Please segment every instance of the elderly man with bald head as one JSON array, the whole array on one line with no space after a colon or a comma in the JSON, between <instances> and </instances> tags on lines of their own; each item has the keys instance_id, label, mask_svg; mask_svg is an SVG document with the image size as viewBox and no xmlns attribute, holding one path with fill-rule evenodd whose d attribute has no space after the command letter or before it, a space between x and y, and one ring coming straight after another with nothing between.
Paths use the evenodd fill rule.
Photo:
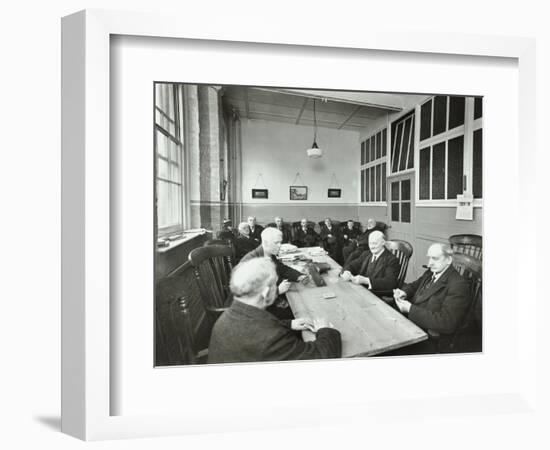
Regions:
<instances>
[{"instance_id":1,"label":"elderly man with bald head","mask_svg":"<svg viewBox=\"0 0 550 450\"><path fill-rule=\"evenodd\" d=\"M394 298L397 306L402 313L407 314L409 319L421 328L444 336L453 334L464 316L470 302L469 284L452 266L452 258L453 252L449 244L435 243L429 247L427 254L428 262L428 270L417 280L394 291Z\"/></svg>"},{"instance_id":2,"label":"elderly man with bald head","mask_svg":"<svg viewBox=\"0 0 550 450\"><path fill-rule=\"evenodd\" d=\"M368 243L369 249L364 251L360 256L344 266L344 270L341 276L344 280L363 285L377 295L391 294L392 290L397 288L397 281L400 269L400 265L398 260L392 253L385 249L385 241L384 234L379 231L375 231L370 234Z\"/></svg>"},{"instance_id":3,"label":"elderly man with bald head","mask_svg":"<svg viewBox=\"0 0 550 450\"><path fill-rule=\"evenodd\" d=\"M213 363L296 360L334 358L341 357L341 334L324 318L302 318L284 322L279 320L267 311L277 297L277 274L273 263L268 257L253 258L238 265L231 274L230 287L234 300L229 309L223 313L214 326L210 340L208 362ZM313 331L316 335L315 341L305 343L296 332L306 329Z\"/></svg>"},{"instance_id":4,"label":"elderly man with bald head","mask_svg":"<svg viewBox=\"0 0 550 450\"><path fill-rule=\"evenodd\" d=\"M289 226L284 222L282 217L278 216L276 216L273 223L267 226L270 226L279 230L282 234L283 238L282 243L290 243L291 241L291 232Z\"/></svg>"}]
</instances>

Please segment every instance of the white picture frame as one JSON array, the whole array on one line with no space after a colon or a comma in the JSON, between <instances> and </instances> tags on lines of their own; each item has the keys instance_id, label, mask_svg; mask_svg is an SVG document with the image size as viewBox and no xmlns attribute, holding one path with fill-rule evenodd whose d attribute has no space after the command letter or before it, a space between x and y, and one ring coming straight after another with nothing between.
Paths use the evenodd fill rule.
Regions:
<instances>
[{"instance_id":1,"label":"white picture frame","mask_svg":"<svg viewBox=\"0 0 550 450\"><path fill-rule=\"evenodd\" d=\"M535 166L533 125L535 121L535 46L533 40L521 38L438 34L371 33L355 30L345 33L305 35L302 30L290 28L282 34L228 26L209 29L191 21L183 27L177 18L167 14L147 14L92 10L80 12L63 18L62 155L62 226L62 431L85 440L158 436L202 432L247 430L351 421L358 424L358 418L391 417L417 413L419 404L434 406L441 416L479 414L498 414L504 409L519 413L535 410L536 388L536 353L528 350L536 346L536 319L525 311L537 309L535 287L522 287L522 308L517 311L516 324L521 333L517 338L517 374L498 392L489 394L466 390L461 398L437 395L433 398L402 397L371 401L335 401L329 396L301 405L259 405L253 414L242 409L222 405L206 414L205 406L195 402L180 412L167 414L130 414L112 415L112 393L121 387L112 382L111 366L117 355L113 355L110 336L114 329L110 300L113 290L110 230L111 222L110 200L117 175L111 171L110 148L110 36L115 35L254 43L258 45L279 44L330 48L331 57L339 51L367 49L383 52L413 52L417 54L437 54L511 58L518 62L519 147L524 149L519 167L518 195L508 199L526 223L535 223L535 209L530 202L519 200L533 198L529 177ZM300 370L312 377L319 362L311 362L298 369L289 365L250 365L243 368L251 374ZM366 364L360 360L338 362L333 368L345 366L348 371L363 371ZM518 260L535 260L535 249L531 246L515 249ZM380 363L386 371L397 370L404 363L397 358ZM517 264L510 269L520 279L530 269ZM517 283L510 280L510 295L518 296ZM442 358L443 364L453 366L452 359ZM234 375L241 373L234 368L225 368ZM399 412L394 411L396 400L400 401ZM184 379L192 372L184 372L180 375ZM491 235L486 243L491 246Z\"/></svg>"}]
</instances>

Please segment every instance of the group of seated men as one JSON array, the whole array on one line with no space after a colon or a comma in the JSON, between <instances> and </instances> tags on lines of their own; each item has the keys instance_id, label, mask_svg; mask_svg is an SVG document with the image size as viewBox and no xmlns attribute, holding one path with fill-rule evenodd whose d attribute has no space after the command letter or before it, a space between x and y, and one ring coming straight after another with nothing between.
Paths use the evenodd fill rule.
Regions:
<instances>
[{"instance_id":1,"label":"group of seated men","mask_svg":"<svg viewBox=\"0 0 550 450\"><path fill-rule=\"evenodd\" d=\"M347 221L345 227L340 228L334 225L330 218L326 218L318 234L306 218L301 219L299 226L292 232L290 226L284 222L280 216L274 218L274 222L267 226L278 229L282 234L282 243L290 243L298 247L322 246L337 263L344 264L352 254L354 259L367 249L368 237L373 231L382 230L374 219L368 219L366 227L363 233L355 226L355 222L351 219ZM237 236L234 240L236 262L240 261L242 257L261 243L261 234L264 228L256 222L256 217L250 215L246 221L239 224L237 230Z\"/></svg>"},{"instance_id":2,"label":"group of seated men","mask_svg":"<svg viewBox=\"0 0 550 450\"><path fill-rule=\"evenodd\" d=\"M341 357L341 335L327 319L294 318L285 295L292 283L308 283L309 277L277 260L284 233L277 227L268 227L261 231L259 243L246 253L233 271L230 283L233 301L229 309L222 314L213 328L209 349L209 363L334 358ZM385 236L379 229L369 232L367 249L360 248L350 254L340 273L341 280L361 285L379 296L390 293L393 306L421 328L444 338L449 337L455 332L470 302L469 283L452 267L452 250L448 244L436 243L430 246L427 253L427 271L415 281L398 288L399 261L385 246ZM417 344L419 353L434 353L433 341ZM316 333L316 341L305 343L299 332L306 329ZM251 230L260 226L247 221L248 230L242 229L250 240Z\"/></svg>"}]
</instances>

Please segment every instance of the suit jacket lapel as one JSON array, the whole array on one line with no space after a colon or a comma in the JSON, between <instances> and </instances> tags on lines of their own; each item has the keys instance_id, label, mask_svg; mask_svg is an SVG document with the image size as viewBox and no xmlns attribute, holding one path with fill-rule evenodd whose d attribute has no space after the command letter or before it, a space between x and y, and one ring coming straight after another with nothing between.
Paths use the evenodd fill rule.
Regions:
<instances>
[{"instance_id":1,"label":"suit jacket lapel","mask_svg":"<svg viewBox=\"0 0 550 450\"><path fill-rule=\"evenodd\" d=\"M450 266L440 277L437 281L430 286L425 288L425 285L430 282L431 277L427 277L427 278L420 289L420 293L417 297L415 303L421 303L427 300L440 290L446 287L448 278L452 270L455 270Z\"/></svg>"}]
</instances>

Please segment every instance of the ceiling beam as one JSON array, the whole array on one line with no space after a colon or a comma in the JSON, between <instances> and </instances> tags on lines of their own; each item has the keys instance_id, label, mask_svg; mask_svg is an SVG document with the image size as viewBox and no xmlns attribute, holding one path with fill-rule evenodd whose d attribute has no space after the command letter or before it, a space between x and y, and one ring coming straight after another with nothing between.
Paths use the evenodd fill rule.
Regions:
<instances>
[{"instance_id":1,"label":"ceiling beam","mask_svg":"<svg viewBox=\"0 0 550 450\"><path fill-rule=\"evenodd\" d=\"M342 129L356 114L362 107L361 105L357 106L347 118L342 123L338 128L338 129Z\"/></svg>"},{"instance_id":2,"label":"ceiling beam","mask_svg":"<svg viewBox=\"0 0 550 450\"><path fill-rule=\"evenodd\" d=\"M306 106L309 99L307 97L305 98L300 111L296 120L295 124L298 125L302 116Z\"/></svg>"}]
</instances>

